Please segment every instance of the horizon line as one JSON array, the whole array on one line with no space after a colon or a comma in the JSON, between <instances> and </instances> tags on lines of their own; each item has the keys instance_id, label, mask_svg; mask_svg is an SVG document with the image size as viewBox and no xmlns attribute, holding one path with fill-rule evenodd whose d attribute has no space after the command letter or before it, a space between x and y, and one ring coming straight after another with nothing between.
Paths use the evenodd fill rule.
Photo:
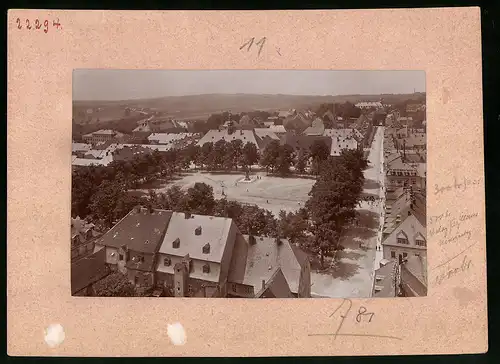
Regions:
<instances>
[{"instance_id":1,"label":"horizon line","mask_svg":"<svg viewBox=\"0 0 500 364\"><path fill-rule=\"evenodd\" d=\"M138 101L153 100L167 98L193 97L200 96L211 96L215 95L222 96L233 96L237 95L246 96L280 96L303 97L337 97L342 96L346 97L355 96L364 96L368 97L387 95L405 95L426 94L426 91L416 91L409 93L389 93L367 94L338 94L334 95L330 94L319 95L309 94L283 94L279 93L275 94L259 93L210 93L196 94L174 95L170 95L150 97L146 98L138 97L140 98L120 99L73 99L72 102L123 102Z\"/></svg>"}]
</instances>

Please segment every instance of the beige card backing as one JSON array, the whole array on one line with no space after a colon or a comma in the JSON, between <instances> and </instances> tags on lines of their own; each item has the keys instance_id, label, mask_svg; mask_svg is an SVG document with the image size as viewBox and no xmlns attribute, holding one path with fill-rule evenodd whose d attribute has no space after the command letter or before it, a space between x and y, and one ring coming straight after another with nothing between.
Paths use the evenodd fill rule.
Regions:
<instances>
[{"instance_id":1,"label":"beige card backing","mask_svg":"<svg viewBox=\"0 0 500 364\"><path fill-rule=\"evenodd\" d=\"M66 356L298 356L476 353L487 352L486 258L484 190L480 8L407 9L402 10L165 12L153 11L37 11L10 10L8 18L8 349L9 355ZM263 300L152 298L95 298L71 297L69 228L71 177L72 70L78 68L151 69L263 69L422 70L426 71L428 156L427 229L458 220L471 235L444 245L428 235L429 289L427 297L352 300L352 306L336 336L318 335L337 332L342 320L339 314L329 317L343 301L334 299ZM44 329L54 322L62 325L66 335L63 344L51 350L44 341ZM174 347L167 335L167 325L179 321L186 330L187 343ZM239 49L251 37L268 39L260 54ZM18 29L17 17L22 22L40 20L41 29ZM372 320L356 320L361 305L374 314Z\"/></svg>"}]
</instances>

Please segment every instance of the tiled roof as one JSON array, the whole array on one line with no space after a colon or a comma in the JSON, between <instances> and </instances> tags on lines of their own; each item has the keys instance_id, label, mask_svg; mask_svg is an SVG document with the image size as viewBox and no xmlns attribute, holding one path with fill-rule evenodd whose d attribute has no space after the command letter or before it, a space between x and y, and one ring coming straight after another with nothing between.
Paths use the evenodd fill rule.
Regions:
<instances>
[{"instance_id":1,"label":"tiled roof","mask_svg":"<svg viewBox=\"0 0 500 364\"><path fill-rule=\"evenodd\" d=\"M73 142L72 145L72 152L84 151L88 151L88 150L92 149L92 145L91 144L81 143L77 143Z\"/></svg>"},{"instance_id":2,"label":"tiled roof","mask_svg":"<svg viewBox=\"0 0 500 364\"><path fill-rule=\"evenodd\" d=\"M306 129L305 129L303 133L307 135L323 135L325 128L322 120L318 118L316 118L312 123L312 125Z\"/></svg>"},{"instance_id":3,"label":"tiled roof","mask_svg":"<svg viewBox=\"0 0 500 364\"><path fill-rule=\"evenodd\" d=\"M71 264L71 292L74 294L103 278L109 273L106 263L106 249L102 249L94 253Z\"/></svg>"},{"instance_id":4,"label":"tiled roof","mask_svg":"<svg viewBox=\"0 0 500 364\"><path fill-rule=\"evenodd\" d=\"M342 151L342 150L346 149L349 150L353 150L357 148L358 147L358 143L357 142L354 138L350 138L344 139L332 137L332 142L330 151L330 155L333 156L340 156Z\"/></svg>"},{"instance_id":5,"label":"tiled roof","mask_svg":"<svg viewBox=\"0 0 500 364\"><path fill-rule=\"evenodd\" d=\"M382 244L384 245L406 247L410 247L416 249L427 249L424 247L417 246L415 242L420 236L426 239L426 229L420 222L414 214L409 216L401 216L402 222L383 240ZM397 243L398 236L403 236L409 241L409 245L401 245Z\"/></svg>"},{"instance_id":6,"label":"tiled roof","mask_svg":"<svg viewBox=\"0 0 500 364\"><path fill-rule=\"evenodd\" d=\"M256 298L292 298L293 296L288 285L284 275L281 269L277 268L274 272L272 276L265 282L264 288L259 291L257 291ZM262 281L261 284L262 287Z\"/></svg>"},{"instance_id":7,"label":"tiled roof","mask_svg":"<svg viewBox=\"0 0 500 364\"><path fill-rule=\"evenodd\" d=\"M195 135L191 133L151 133L153 134L149 135L147 139L150 141L155 141L159 143L160 144L169 144L173 143L177 141L183 140L187 138L191 138Z\"/></svg>"},{"instance_id":8,"label":"tiled roof","mask_svg":"<svg viewBox=\"0 0 500 364\"><path fill-rule=\"evenodd\" d=\"M302 149L305 150L310 150L310 148L316 140L323 141L330 150L332 143L332 138L323 136L309 135L296 135L289 132L283 136L282 141L281 139L281 144L288 144L296 150Z\"/></svg>"},{"instance_id":9,"label":"tiled roof","mask_svg":"<svg viewBox=\"0 0 500 364\"><path fill-rule=\"evenodd\" d=\"M192 215L187 220L184 213L174 212L171 219L160 247L159 252L165 254L183 257L189 254L190 258L195 259L220 263L224 252L229 241L230 231L232 227L236 228L231 219L222 217L217 217L201 215ZM210 244L210 248L208 253L203 253L203 248L206 244ZM179 238L179 248L173 248L173 242ZM201 226L201 234L196 235L195 230Z\"/></svg>"},{"instance_id":10,"label":"tiled roof","mask_svg":"<svg viewBox=\"0 0 500 364\"><path fill-rule=\"evenodd\" d=\"M274 140L280 140L279 138L274 131L269 128L255 128L254 130L256 135L261 138L268 137Z\"/></svg>"},{"instance_id":11,"label":"tiled roof","mask_svg":"<svg viewBox=\"0 0 500 364\"><path fill-rule=\"evenodd\" d=\"M259 148L259 144L256 138L256 136L253 130L236 130L230 134L228 130L224 129L225 130L211 130L206 133L196 145L202 146L206 143L211 142L215 144L220 140L224 140L230 142L233 140L241 140L245 144L248 142L255 144L257 148Z\"/></svg>"},{"instance_id":12,"label":"tiled roof","mask_svg":"<svg viewBox=\"0 0 500 364\"><path fill-rule=\"evenodd\" d=\"M375 276L372 297L395 297L394 272L396 261L390 261L385 265L375 270Z\"/></svg>"},{"instance_id":13,"label":"tiled roof","mask_svg":"<svg viewBox=\"0 0 500 364\"><path fill-rule=\"evenodd\" d=\"M150 253L156 252L162 240L172 215L172 211L155 209L151 212L146 208L142 208L138 209L134 208L121 220L99 239L95 242L98 244L119 248L124 245L128 247L128 249L139 252Z\"/></svg>"},{"instance_id":14,"label":"tiled roof","mask_svg":"<svg viewBox=\"0 0 500 364\"><path fill-rule=\"evenodd\" d=\"M308 119L305 115L301 113L297 113L296 115L287 117L283 122L283 124L286 130L294 130L297 132L303 132L306 128L310 126L312 122L312 120Z\"/></svg>"},{"instance_id":15,"label":"tiled roof","mask_svg":"<svg viewBox=\"0 0 500 364\"><path fill-rule=\"evenodd\" d=\"M274 132L275 133L286 133L286 130L284 126L282 125L273 125L269 127L270 131Z\"/></svg>"},{"instance_id":16,"label":"tiled roof","mask_svg":"<svg viewBox=\"0 0 500 364\"><path fill-rule=\"evenodd\" d=\"M427 263L425 258L421 256L410 256L404 264L404 267L425 286L427 287Z\"/></svg>"},{"instance_id":17,"label":"tiled roof","mask_svg":"<svg viewBox=\"0 0 500 364\"><path fill-rule=\"evenodd\" d=\"M306 262L307 256L297 247L292 247L290 243L283 238L279 246L275 239L266 237L255 237L255 244L249 244L249 236L244 234L245 242L237 242L233 255L238 254L241 256L246 256L246 264L242 264L241 257L236 258L236 262L232 264L233 267L228 278L230 282L241 283L254 286L255 292L260 291L262 280L268 281L278 266L282 270L291 291L297 293L299 286L301 267ZM241 276L242 270L238 269L232 270L237 266L245 266L244 276Z\"/></svg>"}]
</instances>

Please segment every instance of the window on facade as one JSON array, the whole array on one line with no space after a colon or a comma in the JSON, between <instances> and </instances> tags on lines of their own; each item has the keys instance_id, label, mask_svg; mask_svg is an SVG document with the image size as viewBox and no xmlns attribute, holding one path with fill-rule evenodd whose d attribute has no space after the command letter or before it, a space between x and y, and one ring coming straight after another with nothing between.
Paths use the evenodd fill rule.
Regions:
<instances>
[{"instance_id":1,"label":"window on facade","mask_svg":"<svg viewBox=\"0 0 500 364\"><path fill-rule=\"evenodd\" d=\"M119 254L119 259L121 262L124 258L123 254Z\"/></svg>"},{"instance_id":2,"label":"window on facade","mask_svg":"<svg viewBox=\"0 0 500 364\"><path fill-rule=\"evenodd\" d=\"M418 239L416 241L416 245L419 246L426 246L426 242L424 240Z\"/></svg>"},{"instance_id":3,"label":"window on facade","mask_svg":"<svg viewBox=\"0 0 500 364\"><path fill-rule=\"evenodd\" d=\"M403 254L403 258L406 258L408 254L404 252Z\"/></svg>"},{"instance_id":4,"label":"window on facade","mask_svg":"<svg viewBox=\"0 0 500 364\"><path fill-rule=\"evenodd\" d=\"M391 258L396 258L396 252L395 251L391 251Z\"/></svg>"},{"instance_id":5,"label":"window on facade","mask_svg":"<svg viewBox=\"0 0 500 364\"><path fill-rule=\"evenodd\" d=\"M407 239L403 238L397 238L397 243L400 244L404 244L408 245L409 243Z\"/></svg>"},{"instance_id":6,"label":"window on facade","mask_svg":"<svg viewBox=\"0 0 500 364\"><path fill-rule=\"evenodd\" d=\"M420 257L420 254L416 253L415 254L416 257Z\"/></svg>"},{"instance_id":7,"label":"window on facade","mask_svg":"<svg viewBox=\"0 0 500 364\"><path fill-rule=\"evenodd\" d=\"M210 273L210 265L208 264L204 264L203 267L203 273Z\"/></svg>"},{"instance_id":8,"label":"window on facade","mask_svg":"<svg viewBox=\"0 0 500 364\"><path fill-rule=\"evenodd\" d=\"M171 264L171 259L167 257L165 258L164 259L164 266L170 266Z\"/></svg>"}]
</instances>

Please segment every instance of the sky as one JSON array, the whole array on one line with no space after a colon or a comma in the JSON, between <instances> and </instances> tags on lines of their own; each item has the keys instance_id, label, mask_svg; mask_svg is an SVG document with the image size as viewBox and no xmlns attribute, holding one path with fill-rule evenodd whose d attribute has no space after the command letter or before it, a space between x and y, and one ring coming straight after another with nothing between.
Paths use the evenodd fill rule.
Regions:
<instances>
[{"instance_id":1,"label":"sky","mask_svg":"<svg viewBox=\"0 0 500 364\"><path fill-rule=\"evenodd\" d=\"M321 70L165 70L115 70L93 69L79 69L73 71L73 100L120 100L206 94L233 94L237 93L254 94L320 95L380 94L425 92L425 71L343 71Z\"/></svg>"}]
</instances>

